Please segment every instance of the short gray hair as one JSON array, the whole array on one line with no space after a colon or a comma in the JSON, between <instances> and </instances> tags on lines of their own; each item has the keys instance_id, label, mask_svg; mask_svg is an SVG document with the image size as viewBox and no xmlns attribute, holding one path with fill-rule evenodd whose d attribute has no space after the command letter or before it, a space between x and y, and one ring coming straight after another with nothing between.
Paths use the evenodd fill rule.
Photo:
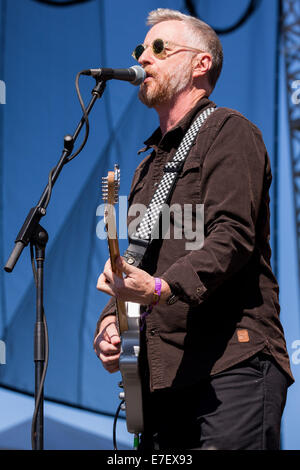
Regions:
<instances>
[{"instance_id":1,"label":"short gray hair","mask_svg":"<svg viewBox=\"0 0 300 470\"><path fill-rule=\"evenodd\" d=\"M213 90L221 73L223 62L223 50L222 45L216 33L209 25L197 18L192 16L186 15L176 10L159 8L150 12L147 19L147 25L152 26L164 21L175 20L182 21L189 29L189 33L187 39L192 42L192 45L198 48L203 49L211 54L212 58L212 66L208 75L210 85Z\"/></svg>"}]
</instances>

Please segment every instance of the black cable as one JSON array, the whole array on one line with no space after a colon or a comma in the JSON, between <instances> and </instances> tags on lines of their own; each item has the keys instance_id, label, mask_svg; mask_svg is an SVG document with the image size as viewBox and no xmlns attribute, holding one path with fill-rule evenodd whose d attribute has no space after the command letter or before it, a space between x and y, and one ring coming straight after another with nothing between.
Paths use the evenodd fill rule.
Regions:
<instances>
[{"instance_id":1,"label":"black cable","mask_svg":"<svg viewBox=\"0 0 300 470\"><path fill-rule=\"evenodd\" d=\"M46 375L49 359L49 347L48 330L46 318L45 313L43 308L43 319L45 338L45 355L44 366L42 374L39 389L35 401L35 406L32 420L31 429L31 438L32 450L35 450L36 446L36 424L37 416L42 396ZM33 273L34 281L37 288L37 275L34 258L33 245L34 244L30 243L30 250L31 262Z\"/></svg>"},{"instance_id":2,"label":"black cable","mask_svg":"<svg viewBox=\"0 0 300 470\"><path fill-rule=\"evenodd\" d=\"M117 421L121 408L125 401L126 400L122 400L119 405L116 412L114 419L113 426L113 444L114 450L119 450L117 449L116 436L116 427Z\"/></svg>"},{"instance_id":3,"label":"black cable","mask_svg":"<svg viewBox=\"0 0 300 470\"><path fill-rule=\"evenodd\" d=\"M218 35L227 34L232 32L242 26L252 15L258 8L260 6L261 0L250 0L247 8L245 12L241 16L239 20L233 25L226 28L216 28L211 25L214 30ZM192 16L196 17L203 20L197 13L197 9L195 5L195 0L185 0L185 4L186 8Z\"/></svg>"},{"instance_id":4,"label":"black cable","mask_svg":"<svg viewBox=\"0 0 300 470\"><path fill-rule=\"evenodd\" d=\"M75 83L76 91L82 110L85 123L85 135L82 143L77 151L73 154L67 158L65 160L64 164L68 163L78 155L83 149L88 139L89 133L89 124L88 115L81 95L79 85L79 78L82 72L78 72L76 76ZM54 170L55 172L56 167L53 167L49 173L48 180L48 186L47 197L45 202L42 208L46 209L49 203L51 197L52 191L52 177Z\"/></svg>"},{"instance_id":5,"label":"black cable","mask_svg":"<svg viewBox=\"0 0 300 470\"><path fill-rule=\"evenodd\" d=\"M42 396L44 384L45 381L48 364L49 358L49 349L48 330L45 313L43 309L43 320L45 336L45 359L43 372L41 378L40 386L36 399L35 407L32 420L31 432L31 436L32 448L34 451L35 447L36 426L36 422L38 410Z\"/></svg>"},{"instance_id":6,"label":"black cable","mask_svg":"<svg viewBox=\"0 0 300 470\"><path fill-rule=\"evenodd\" d=\"M47 197L45 202L43 206L44 209L46 209L49 203L51 197L52 191L52 175L56 167L55 167L49 172L48 181L48 188Z\"/></svg>"},{"instance_id":7,"label":"black cable","mask_svg":"<svg viewBox=\"0 0 300 470\"><path fill-rule=\"evenodd\" d=\"M89 134L89 125L88 114L85 107L83 100L81 96L79 85L79 78L82 72L78 72L76 76L75 81L76 92L82 109L83 115L83 117L85 121L85 134L84 139L78 150L73 154L67 158L65 163L68 163L80 153L84 147L87 141Z\"/></svg>"}]
</instances>

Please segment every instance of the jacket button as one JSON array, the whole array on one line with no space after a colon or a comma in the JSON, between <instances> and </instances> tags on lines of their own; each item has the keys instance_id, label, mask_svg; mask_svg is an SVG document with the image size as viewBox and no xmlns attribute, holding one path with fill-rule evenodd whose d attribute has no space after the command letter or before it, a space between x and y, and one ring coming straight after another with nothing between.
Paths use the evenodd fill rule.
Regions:
<instances>
[{"instance_id":1,"label":"jacket button","mask_svg":"<svg viewBox=\"0 0 300 470\"><path fill-rule=\"evenodd\" d=\"M156 331L156 329L154 328L150 330L150 335L153 336L155 335Z\"/></svg>"},{"instance_id":2,"label":"jacket button","mask_svg":"<svg viewBox=\"0 0 300 470\"><path fill-rule=\"evenodd\" d=\"M202 290L201 287L199 287L196 289L197 293L201 293Z\"/></svg>"}]
</instances>

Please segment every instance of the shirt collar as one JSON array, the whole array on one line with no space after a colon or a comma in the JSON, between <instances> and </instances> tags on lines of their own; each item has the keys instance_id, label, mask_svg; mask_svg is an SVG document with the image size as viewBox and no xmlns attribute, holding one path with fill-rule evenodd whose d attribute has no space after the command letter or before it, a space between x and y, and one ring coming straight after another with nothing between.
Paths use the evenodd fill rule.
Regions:
<instances>
[{"instance_id":1,"label":"shirt collar","mask_svg":"<svg viewBox=\"0 0 300 470\"><path fill-rule=\"evenodd\" d=\"M177 147L196 116L206 108L209 107L215 107L216 105L210 100L206 97L202 97L198 102L178 123L163 136L159 126L148 139L144 142L145 146L138 151L138 155L146 151L150 148L164 147L167 150L170 145Z\"/></svg>"}]
</instances>

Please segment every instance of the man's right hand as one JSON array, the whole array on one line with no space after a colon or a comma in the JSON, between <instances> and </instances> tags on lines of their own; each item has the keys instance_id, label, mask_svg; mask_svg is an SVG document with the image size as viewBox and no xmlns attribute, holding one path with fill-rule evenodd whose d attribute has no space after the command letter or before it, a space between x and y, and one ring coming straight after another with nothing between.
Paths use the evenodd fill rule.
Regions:
<instances>
[{"instance_id":1,"label":"man's right hand","mask_svg":"<svg viewBox=\"0 0 300 470\"><path fill-rule=\"evenodd\" d=\"M120 336L119 336L116 323L117 320L115 315L109 315L103 319L100 325L99 332L94 341L94 348L95 352L102 362L103 365L106 370L111 373L119 371L119 362L121 342Z\"/></svg>"}]
</instances>

